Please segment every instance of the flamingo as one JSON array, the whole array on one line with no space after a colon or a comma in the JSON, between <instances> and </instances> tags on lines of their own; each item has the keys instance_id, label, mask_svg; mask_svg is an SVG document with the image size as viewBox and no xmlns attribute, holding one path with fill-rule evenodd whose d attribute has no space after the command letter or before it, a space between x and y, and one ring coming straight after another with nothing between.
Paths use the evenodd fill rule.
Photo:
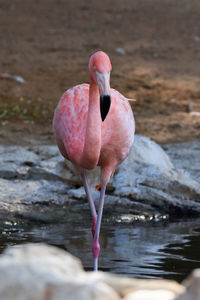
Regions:
<instances>
[{"instance_id":1,"label":"flamingo","mask_svg":"<svg viewBox=\"0 0 200 300\"><path fill-rule=\"evenodd\" d=\"M94 260L94 271L98 271L98 260L100 249L99 238L106 186L111 176L114 172L116 168L128 155L134 140L135 123L132 110L127 98L126 98L116 90L110 88L110 74L112 66L108 55L102 51L98 51L91 56L89 60L90 84L81 84L67 90L62 96L54 113L53 124L53 129L59 149L64 158L71 161L81 176L89 204L93 221L92 226L93 243L92 249ZM101 189L97 214L88 182L86 171L94 169L98 165L101 171L100 180Z\"/></svg>"}]
</instances>

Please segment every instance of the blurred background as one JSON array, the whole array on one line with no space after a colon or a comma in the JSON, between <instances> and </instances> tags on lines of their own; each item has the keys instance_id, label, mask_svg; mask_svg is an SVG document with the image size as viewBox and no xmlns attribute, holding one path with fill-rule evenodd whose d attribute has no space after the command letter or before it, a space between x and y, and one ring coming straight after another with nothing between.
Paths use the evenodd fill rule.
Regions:
<instances>
[{"instance_id":1,"label":"blurred background","mask_svg":"<svg viewBox=\"0 0 200 300\"><path fill-rule=\"evenodd\" d=\"M103 0L99 1L91 0L14 0L10 1L0 0L0 72L20 76L26 81L22 83L0 74L0 142L5 144L50 143L54 142L51 127L53 112L58 101L64 91L74 85L81 83L89 82L88 65L89 56L97 50L103 50L110 56L113 67L111 78L111 86L117 89L127 97L138 99L132 105L136 121L136 132L151 137L156 141L161 143L190 140L200 138L200 65L200 0Z\"/></svg>"}]
</instances>

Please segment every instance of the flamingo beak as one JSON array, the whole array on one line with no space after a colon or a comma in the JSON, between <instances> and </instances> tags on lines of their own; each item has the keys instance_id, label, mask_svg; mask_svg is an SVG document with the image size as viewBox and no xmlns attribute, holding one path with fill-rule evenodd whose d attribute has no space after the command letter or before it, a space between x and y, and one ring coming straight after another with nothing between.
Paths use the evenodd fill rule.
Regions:
<instances>
[{"instance_id":1,"label":"flamingo beak","mask_svg":"<svg viewBox=\"0 0 200 300\"><path fill-rule=\"evenodd\" d=\"M100 73L97 71L96 70L97 79L97 83L99 87L100 97L100 110L102 122L104 121L109 111L111 103L110 88L110 73Z\"/></svg>"},{"instance_id":2,"label":"flamingo beak","mask_svg":"<svg viewBox=\"0 0 200 300\"><path fill-rule=\"evenodd\" d=\"M109 95L101 95L100 98L100 109L101 117L102 121L104 121L109 111L111 103L111 96Z\"/></svg>"}]
</instances>

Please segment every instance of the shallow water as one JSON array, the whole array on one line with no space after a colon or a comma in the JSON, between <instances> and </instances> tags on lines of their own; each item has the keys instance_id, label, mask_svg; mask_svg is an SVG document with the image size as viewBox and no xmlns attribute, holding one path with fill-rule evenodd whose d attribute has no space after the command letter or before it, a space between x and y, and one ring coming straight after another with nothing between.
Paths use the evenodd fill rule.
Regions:
<instances>
[{"instance_id":1,"label":"shallow water","mask_svg":"<svg viewBox=\"0 0 200 300\"><path fill-rule=\"evenodd\" d=\"M139 221L133 221L131 215L123 215L111 218L108 216L104 215L100 238L101 248L99 263L100 270L107 271L118 274L127 275L131 277L144 278L161 278L174 279L180 282L195 268L200 267L200 219L195 219L172 221L165 220ZM92 257L91 248L92 240L90 228L90 218L86 212L81 216L77 213L71 213L65 217L64 221L46 224L41 222L32 221L19 218L8 219L1 217L0 229L1 233L0 240L0 251L2 252L5 246L19 244L26 242L45 242L67 250L81 259L86 270L92 270Z\"/></svg>"}]
</instances>

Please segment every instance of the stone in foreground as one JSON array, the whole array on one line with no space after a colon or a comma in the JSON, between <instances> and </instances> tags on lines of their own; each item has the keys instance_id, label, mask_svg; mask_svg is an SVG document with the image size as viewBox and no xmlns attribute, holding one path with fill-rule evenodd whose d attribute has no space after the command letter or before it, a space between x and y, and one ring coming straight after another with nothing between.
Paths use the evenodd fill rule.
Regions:
<instances>
[{"instance_id":1,"label":"stone in foreground","mask_svg":"<svg viewBox=\"0 0 200 300\"><path fill-rule=\"evenodd\" d=\"M63 250L42 244L26 244L19 246L14 246L7 249L0 257L0 299L5 300L78 300L117 300L121 299L128 300L161 300L182 300L197 300L200 295L199 284L199 277L200 271L196 270L194 274L184 283L185 287L173 281L165 280L136 279L123 277L107 273L99 272L85 272L79 260Z\"/></svg>"}]
</instances>

